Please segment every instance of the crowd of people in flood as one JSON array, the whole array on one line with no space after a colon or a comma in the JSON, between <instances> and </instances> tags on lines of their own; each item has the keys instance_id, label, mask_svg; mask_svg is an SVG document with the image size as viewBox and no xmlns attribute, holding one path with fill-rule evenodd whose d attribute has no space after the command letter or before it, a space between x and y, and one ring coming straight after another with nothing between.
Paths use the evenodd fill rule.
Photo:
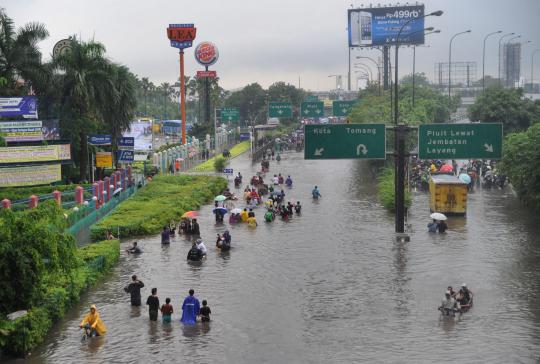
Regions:
<instances>
[{"instance_id":1,"label":"crowd of people in flood","mask_svg":"<svg viewBox=\"0 0 540 364\"><path fill-rule=\"evenodd\" d=\"M465 163L459 164L455 159L448 162L440 160L422 160L415 157L411 158L410 175L410 182L412 187L427 190L429 189L429 179L432 174L450 174L458 177L468 184L469 191L473 191L475 187L482 185L485 188L497 187L502 188L508 183L506 176L498 171L496 161L492 160L469 160Z\"/></svg>"}]
</instances>

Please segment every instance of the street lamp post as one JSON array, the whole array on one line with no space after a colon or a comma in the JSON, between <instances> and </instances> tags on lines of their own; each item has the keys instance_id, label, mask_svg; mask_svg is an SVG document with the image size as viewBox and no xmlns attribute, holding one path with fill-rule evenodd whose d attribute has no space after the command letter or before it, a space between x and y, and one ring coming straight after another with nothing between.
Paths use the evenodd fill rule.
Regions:
<instances>
[{"instance_id":1,"label":"street lamp post","mask_svg":"<svg viewBox=\"0 0 540 364\"><path fill-rule=\"evenodd\" d=\"M399 98L398 89L398 56L400 37L403 30L411 21L421 19L430 16L440 16L444 12L439 10L422 16L417 18L411 18L402 25L397 35L395 42L395 60L394 109L394 125L395 136L394 140L395 166L395 229L396 233L404 233L405 229L405 136L407 129L405 125L398 125L398 118L399 114L398 103ZM433 27L428 30L433 30Z\"/></svg>"},{"instance_id":2,"label":"street lamp post","mask_svg":"<svg viewBox=\"0 0 540 364\"><path fill-rule=\"evenodd\" d=\"M540 52L540 49L537 49L533 51L531 57L531 77L530 81L531 85L531 93L533 92L534 82L533 73L534 75L534 58L536 53L539 52Z\"/></svg>"},{"instance_id":3,"label":"street lamp post","mask_svg":"<svg viewBox=\"0 0 540 364\"><path fill-rule=\"evenodd\" d=\"M471 30L467 30L467 31L457 33L451 37L449 45L449 57L448 68L449 66L448 75L449 79L448 80L448 91L449 113L450 115L451 95L451 61L452 43L453 41L457 36L471 32Z\"/></svg>"},{"instance_id":4,"label":"street lamp post","mask_svg":"<svg viewBox=\"0 0 540 364\"><path fill-rule=\"evenodd\" d=\"M501 45L502 41L504 38L515 34L513 31L512 33L508 33L500 37L499 41L498 58L498 82L499 88L501 85Z\"/></svg>"},{"instance_id":5,"label":"street lamp post","mask_svg":"<svg viewBox=\"0 0 540 364\"><path fill-rule=\"evenodd\" d=\"M508 64L505 66L507 66L505 71L506 76L505 77L505 86L507 87L509 86L508 81L510 77L508 68ZM508 45L512 40L521 38L521 35L517 35L517 36L510 38L505 44L506 49L508 50Z\"/></svg>"},{"instance_id":6,"label":"street lamp post","mask_svg":"<svg viewBox=\"0 0 540 364\"><path fill-rule=\"evenodd\" d=\"M377 76L379 92L379 96L381 96L382 91L381 90L381 73L379 65L373 58L365 56L357 56L356 59L365 59L369 60L373 62L377 68L377 72L378 76Z\"/></svg>"},{"instance_id":7,"label":"street lamp post","mask_svg":"<svg viewBox=\"0 0 540 364\"><path fill-rule=\"evenodd\" d=\"M485 92L485 56L486 42L488 38L489 37L495 34L498 34L503 32L500 30L487 34L485 37L483 43L483 55L482 74L482 84L483 92Z\"/></svg>"},{"instance_id":8,"label":"street lamp post","mask_svg":"<svg viewBox=\"0 0 540 364\"><path fill-rule=\"evenodd\" d=\"M373 75L372 71L369 67L369 66L363 63L354 63L355 67L357 66L362 67L369 72L371 80L373 80Z\"/></svg>"}]
</instances>

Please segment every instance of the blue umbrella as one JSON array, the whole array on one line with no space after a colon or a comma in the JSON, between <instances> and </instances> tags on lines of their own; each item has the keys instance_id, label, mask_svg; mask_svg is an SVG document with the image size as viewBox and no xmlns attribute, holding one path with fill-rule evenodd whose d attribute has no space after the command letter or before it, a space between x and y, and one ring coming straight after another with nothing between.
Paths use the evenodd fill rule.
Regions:
<instances>
[{"instance_id":1,"label":"blue umbrella","mask_svg":"<svg viewBox=\"0 0 540 364\"><path fill-rule=\"evenodd\" d=\"M472 179L471 178L468 174L464 173L461 173L458 177L461 181L467 184L471 183Z\"/></svg>"},{"instance_id":2,"label":"blue umbrella","mask_svg":"<svg viewBox=\"0 0 540 364\"><path fill-rule=\"evenodd\" d=\"M223 207L216 207L218 208L214 208L213 211L214 214L218 213L218 212L223 215L227 213L229 211L225 208Z\"/></svg>"}]
</instances>

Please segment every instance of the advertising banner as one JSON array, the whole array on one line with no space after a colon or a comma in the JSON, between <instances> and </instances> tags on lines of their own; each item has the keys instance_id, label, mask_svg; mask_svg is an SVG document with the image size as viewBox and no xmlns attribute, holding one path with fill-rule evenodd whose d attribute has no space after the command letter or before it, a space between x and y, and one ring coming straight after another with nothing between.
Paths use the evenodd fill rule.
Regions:
<instances>
[{"instance_id":1,"label":"advertising banner","mask_svg":"<svg viewBox=\"0 0 540 364\"><path fill-rule=\"evenodd\" d=\"M412 6L389 7L358 9L348 9L348 21L349 43L349 47L369 47L394 44L398 34L402 26L409 22L403 29L401 33L399 43L405 45L416 45L423 44L424 42L424 5L410 5Z\"/></svg>"},{"instance_id":2,"label":"advertising banner","mask_svg":"<svg viewBox=\"0 0 540 364\"><path fill-rule=\"evenodd\" d=\"M14 117L21 116L26 119L34 119L38 117L37 112L37 98L34 96L23 96L21 97L0 97L0 117Z\"/></svg>"},{"instance_id":3,"label":"advertising banner","mask_svg":"<svg viewBox=\"0 0 540 364\"><path fill-rule=\"evenodd\" d=\"M192 43L196 36L196 29L193 24L169 24L169 27L167 29L167 35L170 41L170 45L176 48L183 49L191 47Z\"/></svg>"},{"instance_id":4,"label":"advertising banner","mask_svg":"<svg viewBox=\"0 0 540 364\"><path fill-rule=\"evenodd\" d=\"M28 186L54 183L61 180L61 164L54 164L52 165L37 165L18 167L10 167L0 168L0 186L3 187Z\"/></svg>"},{"instance_id":5,"label":"advertising banner","mask_svg":"<svg viewBox=\"0 0 540 364\"><path fill-rule=\"evenodd\" d=\"M111 135L102 135L92 134L88 136L88 143L92 145L111 145L112 141L112 139Z\"/></svg>"},{"instance_id":6,"label":"advertising banner","mask_svg":"<svg viewBox=\"0 0 540 364\"><path fill-rule=\"evenodd\" d=\"M44 162L70 160L71 159L70 144L63 144L59 145L49 145L27 146L5 147L0 147L0 164L24 163L27 162Z\"/></svg>"},{"instance_id":7,"label":"advertising banner","mask_svg":"<svg viewBox=\"0 0 540 364\"><path fill-rule=\"evenodd\" d=\"M30 141L39 141L43 140L42 125L42 121L36 121L4 121L0 122L0 133L2 133L6 141L7 142Z\"/></svg>"},{"instance_id":8,"label":"advertising banner","mask_svg":"<svg viewBox=\"0 0 540 364\"><path fill-rule=\"evenodd\" d=\"M113 164L112 156L112 152L96 152L96 167L101 168L111 168Z\"/></svg>"}]
</instances>

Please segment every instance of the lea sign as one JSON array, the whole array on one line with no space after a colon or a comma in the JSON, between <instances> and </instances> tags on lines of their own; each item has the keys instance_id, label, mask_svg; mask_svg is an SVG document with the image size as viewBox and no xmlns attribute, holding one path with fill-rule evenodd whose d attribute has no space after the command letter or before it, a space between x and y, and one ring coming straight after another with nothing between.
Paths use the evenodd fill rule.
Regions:
<instances>
[{"instance_id":1,"label":"lea sign","mask_svg":"<svg viewBox=\"0 0 540 364\"><path fill-rule=\"evenodd\" d=\"M192 43L196 36L196 29L193 24L169 24L169 26L167 29L167 35L170 41L170 46L181 49L192 47Z\"/></svg>"}]
</instances>

